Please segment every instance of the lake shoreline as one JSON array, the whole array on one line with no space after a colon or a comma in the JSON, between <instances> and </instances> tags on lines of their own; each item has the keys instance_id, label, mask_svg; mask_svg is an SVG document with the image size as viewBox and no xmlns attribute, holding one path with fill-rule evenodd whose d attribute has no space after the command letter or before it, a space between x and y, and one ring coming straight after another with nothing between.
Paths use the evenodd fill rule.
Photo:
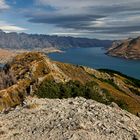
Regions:
<instances>
[{"instance_id":1,"label":"lake shoreline","mask_svg":"<svg viewBox=\"0 0 140 140\"><path fill-rule=\"evenodd\" d=\"M33 50L27 50L21 49L17 50L13 49L15 50L8 49L4 49L0 48L0 65L3 65L12 60L12 58L13 58L18 54L20 54L26 52L31 52L32 51L46 53L46 54L53 53L62 53L66 52L59 49L51 47L50 48L46 48L42 49L41 48L37 48Z\"/></svg>"},{"instance_id":2,"label":"lake shoreline","mask_svg":"<svg viewBox=\"0 0 140 140\"><path fill-rule=\"evenodd\" d=\"M133 60L121 58L109 56L105 54L106 50L104 47L94 47L90 48L76 48L64 49L65 53L59 54L61 53L52 53L48 55L50 58L56 61L61 61L61 62L73 64L78 65L82 65L93 68L98 69L109 69L113 70L118 71L124 74L137 79L140 79L140 73L139 75L140 67L140 61L138 60Z\"/></svg>"},{"instance_id":3,"label":"lake shoreline","mask_svg":"<svg viewBox=\"0 0 140 140\"><path fill-rule=\"evenodd\" d=\"M115 57L109 56L105 54L106 50L106 48L102 47L92 47L88 48L76 48L64 49L60 50L55 48L49 48L37 50L35 51L39 51L44 53L52 59L56 61L60 61L61 62L74 64L78 65L82 65L93 68L98 69L109 69L113 70L118 71L124 74L132 77L138 79L140 79L140 73L139 75L140 67L140 61L138 60L134 60ZM27 52L27 50L20 50L14 51L8 50L2 50L0 55L0 65L4 65L5 64L9 61L12 60L13 57L19 53ZM8 53L2 53L4 51L4 52L6 51ZM1 57L1 55L3 56L5 57Z\"/></svg>"}]
</instances>

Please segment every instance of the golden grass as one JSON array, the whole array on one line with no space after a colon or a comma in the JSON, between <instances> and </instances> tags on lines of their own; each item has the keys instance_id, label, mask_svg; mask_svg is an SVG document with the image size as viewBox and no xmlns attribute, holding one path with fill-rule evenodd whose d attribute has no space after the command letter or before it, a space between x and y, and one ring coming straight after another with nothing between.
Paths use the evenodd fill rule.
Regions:
<instances>
[{"instance_id":1,"label":"golden grass","mask_svg":"<svg viewBox=\"0 0 140 140\"><path fill-rule=\"evenodd\" d=\"M113 96L115 98L118 100L122 100L127 103L128 107L130 112L134 114L137 114L137 112L140 112L140 101L136 100L137 97L134 98L131 96L130 95L118 90L111 85L107 83L106 83L94 78L94 81L98 83L101 88L104 88L108 90Z\"/></svg>"}]
</instances>

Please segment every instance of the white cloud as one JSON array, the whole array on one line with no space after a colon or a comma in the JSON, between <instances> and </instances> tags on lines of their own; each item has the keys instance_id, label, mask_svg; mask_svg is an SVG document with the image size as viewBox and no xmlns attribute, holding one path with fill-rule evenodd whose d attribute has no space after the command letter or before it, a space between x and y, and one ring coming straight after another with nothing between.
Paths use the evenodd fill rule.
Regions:
<instances>
[{"instance_id":1,"label":"white cloud","mask_svg":"<svg viewBox=\"0 0 140 140\"><path fill-rule=\"evenodd\" d=\"M0 0L0 10L5 10L10 8L11 7L7 4L6 4L5 0Z\"/></svg>"},{"instance_id":2,"label":"white cloud","mask_svg":"<svg viewBox=\"0 0 140 140\"><path fill-rule=\"evenodd\" d=\"M7 23L4 21L0 21L0 29L1 29L6 32L21 32L27 30L26 28L21 27Z\"/></svg>"},{"instance_id":3,"label":"white cloud","mask_svg":"<svg viewBox=\"0 0 140 140\"><path fill-rule=\"evenodd\" d=\"M53 32L55 33L51 33L51 35L55 35L64 36L80 36L81 34L77 32L70 32L72 33L66 32Z\"/></svg>"},{"instance_id":4,"label":"white cloud","mask_svg":"<svg viewBox=\"0 0 140 140\"><path fill-rule=\"evenodd\" d=\"M0 29L5 30L3 31L9 32L14 31L15 32L19 32L27 30L28 29L24 28L12 25L3 25L1 26L0 24Z\"/></svg>"},{"instance_id":5,"label":"white cloud","mask_svg":"<svg viewBox=\"0 0 140 140\"><path fill-rule=\"evenodd\" d=\"M106 25L106 24L105 20L102 20L106 18L104 18L100 18L95 21L92 21L90 22L88 27L105 27Z\"/></svg>"}]
</instances>

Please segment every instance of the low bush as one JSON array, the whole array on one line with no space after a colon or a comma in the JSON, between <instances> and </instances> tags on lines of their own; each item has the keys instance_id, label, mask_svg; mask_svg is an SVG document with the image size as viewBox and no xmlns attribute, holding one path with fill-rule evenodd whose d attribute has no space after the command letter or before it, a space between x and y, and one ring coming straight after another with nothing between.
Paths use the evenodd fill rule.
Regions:
<instances>
[{"instance_id":1,"label":"low bush","mask_svg":"<svg viewBox=\"0 0 140 140\"><path fill-rule=\"evenodd\" d=\"M89 82L84 85L77 81L70 81L64 84L65 83L57 83L53 81L44 81L40 86L36 92L36 95L40 98L57 98L61 99L64 98L79 97L79 96L83 97L87 99L92 99L105 104L110 104L111 102L115 102L121 107L124 109L126 109L127 104L124 103L123 101L123 104L121 100L120 103L117 99L117 102L111 95L107 89L100 89L100 88L97 83L93 82Z\"/></svg>"},{"instance_id":2,"label":"low bush","mask_svg":"<svg viewBox=\"0 0 140 140\"><path fill-rule=\"evenodd\" d=\"M121 76L126 78L127 79L127 83L128 83L136 87L140 87L140 80L135 78L133 78L124 74L123 74L120 72L114 70L104 69L97 69L101 72L105 72L113 76L115 74L117 74Z\"/></svg>"}]
</instances>

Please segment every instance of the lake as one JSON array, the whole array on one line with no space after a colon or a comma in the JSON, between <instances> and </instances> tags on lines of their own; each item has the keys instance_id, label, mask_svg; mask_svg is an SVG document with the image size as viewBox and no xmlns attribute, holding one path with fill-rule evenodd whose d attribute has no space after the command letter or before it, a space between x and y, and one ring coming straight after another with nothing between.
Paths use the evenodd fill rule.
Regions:
<instances>
[{"instance_id":1,"label":"lake","mask_svg":"<svg viewBox=\"0 0 140 140\"><path fill-rule=\"evenodd\" d=\"M91 48L72 48L65 50L65 53L52 53L48 56L54 60L55 60L68 63L77 64L87 66L98 69L101 68L111 69L113 70L120 71L120 72L132 77L139 79L140 79L140 61L138 60L130 60L119 58L109 56L105 55L105 49L102 47L95 47Z\"/></svg>"},{"instance_id":2,"label":"lake","mask_svg":"<svg viewBox=\"0 0 140 140\"><path fill-rule=\"evenodd\" d=\"M0 69L5 65L0 63Z\"/></svg>"}]
</instances>

